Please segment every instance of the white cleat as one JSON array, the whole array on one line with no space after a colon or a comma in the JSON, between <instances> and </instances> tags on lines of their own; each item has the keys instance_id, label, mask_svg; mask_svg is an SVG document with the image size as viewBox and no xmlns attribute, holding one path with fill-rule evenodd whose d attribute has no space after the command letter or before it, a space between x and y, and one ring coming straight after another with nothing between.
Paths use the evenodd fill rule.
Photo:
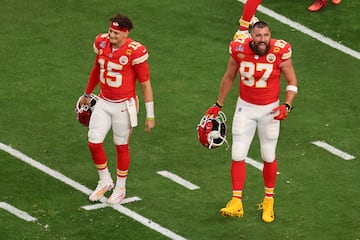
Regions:
<instances>
[{"instance_id":1,"label":"white cleat","mask_svg":"<svg viewBox=\"0 0 360 240\"><path fill-rule=\"evenodd\" d=\"M90 194L89 199L91 202L97 201L103 197L106 192L111 190L114 186L112 179L110 178L111 179L106 179L100 180L99 179L98 184L95 190Z\"/></svg>"},{"instance_id":2,"label":"white cleat","mask_svg":"<svg viewBox=\"0 0 360 240\"><path fill-rule=\"evenodd\" d=\"M108 204L118 204L122 202L126 195L126 189L123 187L116 187L111 195L107 200Z\"/></svg>"}]
</instances>

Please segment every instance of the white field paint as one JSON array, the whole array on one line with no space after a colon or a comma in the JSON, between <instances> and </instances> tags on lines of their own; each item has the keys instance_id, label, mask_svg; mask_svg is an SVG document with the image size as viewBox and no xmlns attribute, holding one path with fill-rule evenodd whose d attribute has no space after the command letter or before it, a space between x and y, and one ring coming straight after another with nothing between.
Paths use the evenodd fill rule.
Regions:
<instances>
[{"instance_id":1,"label":"white field paint","mask_svg":"<svg viewBox=\"0 0 360 240\"><path fill-rule=\"evenodd\" d=\"M326 143L327 142L319 141L315 141L311 143L313 144L324 149L333 154L345 160L351 160L355 159L355 156L349 154L338 149L331 145Z\"/></svg>"},{"instance_id":2,"label":"white field paint","mask_svg":"<svg viewBox=\"0 0 360 240\"><path fill-rule=\"evenodd\" d=\"M95 210L111 206L112 205L110 205L106 203L97 203L99 204L94 204L83 206L82 208L86 210ZM136 196L134 197L125 198L121 203L122 204L130 203L131 202L139 201L142 199Z\"/></svg>"},{"instance_id":3,"label":"white field paint","mask_svg":"<svg viewBox=\"0 0 360 240\"><path fill-rule=\"evenodd\" d=\"M157 173L162 176L167 178L181 185L190 190L193 190L200 189L200 187L182 178L175 174L165 170L163 171L158 171Z\"/></svg>"},{"instance_id":4,"label":"white field paint","mask_svg":"<svg viewBox=\"0 0 360 240\"><path fill-rule=\"evenodd\" d=\"M245 160L246 163L260 170L261 172L263 169L263 163L261 163L255 160L248 157ZM281 172L277 172L277 175L281 174L279 173Z\"/></svg>"},{"instance_id":5,"label":"white field paint","mask_svg":"<svg viewBox=\"0 0 360 240\"><path fill-rule=\"evenodd\" d=\"M358 59L360 60L360 52L358 52L339 43L331 39L308 28L303 25L293 21L292 20L281 15L261 5L260 4L256 10L268 16L277 20L282 23L287 25L313 38L327 45L332 48L334 48L348 55ZM243 3L244 5L247 0L236 0Z\"/></svg>"},{"instance_id":6,"label":"white field paint","mask_svg":"<svg viewBox=\"0 0 360 240\"><path fill-rule=\"evenodd\" d=\"M89 195L92 191L92 190L81 184L67 177L59 172L52 169L20 152L7 145L0 143L0 149L7 153L39 170L52 177L87 195ZM186 240L186 239L152 221L121 205L117 204L118 205L108 205L111 207L121 213L150 228L171 239L176 240ZM99 200L103 203L106 203L106 198L104 197Z\"/></svg>"},{"instance_id":7,"label":"white field paint","mask_svg":"<svg viewBox=\"0 0 360 240\"><path fill-rule=\"evenodd\" d=\"M28 213L21 210L5 202L0 202L0 209L2 209L6 210L12 214L26 221L37 221L37 219L28 214Z\"/></svg>"}]
</instances>

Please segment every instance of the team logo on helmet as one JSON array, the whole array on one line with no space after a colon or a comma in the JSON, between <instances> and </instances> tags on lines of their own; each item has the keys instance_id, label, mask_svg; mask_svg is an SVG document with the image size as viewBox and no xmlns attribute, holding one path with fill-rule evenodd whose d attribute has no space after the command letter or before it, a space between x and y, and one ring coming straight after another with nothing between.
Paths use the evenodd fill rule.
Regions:
<instances>
[{"instance_id":1,"label":"team logo on helmet","mask_svg":"<svg viewBox=\"0 0 360 240\"><path fill-rule=\"evenodd\" d=\"M198 139L201 144L205 147L210 149L215 148L220 146L224 143L228 144L228 143L226 139L227 130L226 121L226 115L221 110L216 117L203 116L201 120L197 127Z\"/></svg>"}]
</instances>

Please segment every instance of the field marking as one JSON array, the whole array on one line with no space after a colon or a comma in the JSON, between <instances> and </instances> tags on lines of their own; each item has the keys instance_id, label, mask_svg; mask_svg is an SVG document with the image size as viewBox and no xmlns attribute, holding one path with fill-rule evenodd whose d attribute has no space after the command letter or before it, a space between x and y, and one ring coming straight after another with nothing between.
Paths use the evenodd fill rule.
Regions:
<instances>
[{"instance_id":1,"label":"field marking","mask_svg":"<svg viewBox=\"0 0 360 240\"><path fill-rule=\"evenodd\" d=\"M83 206L82 208L86 210L95 210L111 206L113 206L106 203L96 203L98 204L94 204ZM124 204L132 202L139 201L142 199L136 196L128 198L127 198L126 198L120 203L123 204Z\"/></svg>"},{"instance_id":2,"label":"field marking","mask_svg":"<svg viewBox=\"0 0 360 240\"><path fill-rule=\"evenodd\" d=\"M311 143L328 151L333 154L345 160L351 160L355 159L355 156L349 154L338 149L331 145L326 143L327 142L319 141L313 141Z\"/></svg>"},{"instance_id":3,"label":"field marking","mask_svg":"<svg viewBox=\"0 0 360 240\"><path fill-rule=\"evenodd\" d=\"M0 202L0 208L6 210L12 214L26 221L37 221L37 218L35 218L30 215L26 212L19 209L5 202Z\"/></svg>"},{"instance_id":4,"label":"field marking","mask_svg":"<svg viewBox=\"0 0 360 240\"><path fill-rule=\"evenodd\" d=\"M184 186L184 187L189 189L192 190L200 189L200 187L182 178L175 174L165 170L161 171L158 171L157 173L162 176L167 178L179 184L180 185Z\"/></svg>"},{"instance_id":5,"label":"field marking","mask_svg":"<svg viewBox=\"0 0 360 240\"><path fill-rule=\"evenodd\" d=\"M275 19L311 37L327 45L332 48L334 48L344 53L360 60L360 52L356 51L337 42L329 38L310 29L305 26L277 13L261 5L260 4L257 10L258 11ZM247 0L236 0L243 3L244 5Z\"/></svg>"},{"instance_id":6,"label":"field marking","mask_svg":"<svg viewBox=\"0 0 360 240\"><path fill-rule=\"evenodd\" d=\"M255 160L248 157L246 157L245 162L250 165L260 170L261 172L263 169L263 163L261 163ZM281 174L279 173L281 172L277 172L277 175Z\"/></svg>"},{"instance_id":7,"label":"field marking","mask_svg":"<svg viewBox=\"0 0 360 240\"><path fill-rule=\"evenodd\" d=\"M88 195L92 192L92 190L81 184L71 179L57 171L54 170L48 167L43 164L38 162L17 150L11 147L0 142L0 149L7 153L24 162L51 176L85 194ZM144 225L149 228L154 230L163 235L171 239L176 240L187 240L179 235L146 218L131 210L119 204L116 205L111 205L112 208L125 215ZM106 203L106 198L104 197L99 200L103 203Z\"/></svg>"}]
</instances>

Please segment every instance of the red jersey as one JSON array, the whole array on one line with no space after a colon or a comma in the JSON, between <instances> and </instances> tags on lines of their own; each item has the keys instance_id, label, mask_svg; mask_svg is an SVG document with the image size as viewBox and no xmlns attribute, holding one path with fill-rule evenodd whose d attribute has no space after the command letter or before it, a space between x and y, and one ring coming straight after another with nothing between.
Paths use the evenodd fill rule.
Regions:
<instances>
[{"instance_id":1,"label":"red jersey","mask_svg":"<svg viewBox=\"0 0 360 240\"><path fill-rule=\"evenodd\" d=\"M280 64L290 58L292 54L290 44L283 40L271 39L270 42L270 49L265 55L261 56L257 55L250 47L251 38L245 39L238 39L231 42L229 49L230 55L237 61L240 77L239 92L240 98L250 103L260 105L264 105L272 103L279 99L280 91L280 77L281 73Z\"/></svg>"},{"instance_id":2,"label":"red jersey","mask_svg":"<svg viewBox=\"0 0 360 240\"><path fill-rule=\"evenodd\" d=\"M100 86L100 97L112 101L125 100L136 96L136 80L143 82L147 81L151 78L149 77L148 54L147 49L140 43L128 38L125 43L118 49L113 49L110 43L108 34L100 34L95 38L94 45L94 50L97 55L95 61L94 66L91 72L85 93L90 94L99 82Z\"/></svg>"}]
</instances>

